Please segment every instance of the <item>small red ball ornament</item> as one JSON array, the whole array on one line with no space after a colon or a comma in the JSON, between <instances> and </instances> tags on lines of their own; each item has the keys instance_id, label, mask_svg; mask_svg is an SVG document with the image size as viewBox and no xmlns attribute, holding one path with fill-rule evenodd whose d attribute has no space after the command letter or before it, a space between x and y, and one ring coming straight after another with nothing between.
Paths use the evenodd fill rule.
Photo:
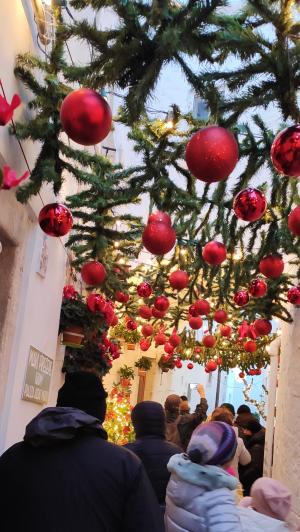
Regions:
<instances>
[{"instance_id":1,"label":"small red ball ornament","mask_svg":"<svg viewBox=\"0 0 300 532\"><path fill-rule=\"evenodd\" d=\"M300 305L300 286L294 286L290 288L287 293L287 298L289 302L295 305Z\"/></svg>"},{"instance_id":2,"label":"small red ball ornament","mask_svg":"<svg viewBox=\"0 0 300 532\"><path fill-rule=\"evenodd\" d=\"M106 309L107 304L105 300L102 295L94 293L90 293L92 294L89 294L86 300L87 305L88 309L92 312L99 312L103 313Z\"/></svg>"},{"instance_id":3,"label":"small red ball ornament","mask_svg":"<svg viewBox=\"0 0 300 532\"><path fill-rule=\"evenodd\" d=\"M257 347L257 345L255 341L249 340L248 341L244 343L244 350L250 353L254 353L256 351Z\"/></svg>"},{"instance_id":4,"label":"small red ball ornament","mask_svg":"<svg viewBox=\"0 0 300 532\"><path fill-rule=\"evenodd\" d=\"M207 336L203 336L202 341L205 347L210 348L214 347L216 343L217 340L216 340L215 336L211 335L205 335Z\"/></svg>"},{"instance_id":5,"label":"small red ball ornament","mask_svg":"<svg viewBox=\"0 0 300 532\"><path fill-rule=\"evenodd\" d=\"M277 135L273 142L271 149L271 159L274 166L278 173L291 177L296 177L300 176L300 125L296 123L296 125L286 128Z\"/></svg>"},{"instance_id":6,"label":"small red ball ornament","mask_svg":"<svg viewBox=\"0 0 300 532\"><path fill-rule=\"evenodd\" d=\"M296 206L290 213L288 217L288 227L291 233L296 236L300 236L300 206Z\"/></svg>"},{"instance_id":7,"label":"small red ball ornament","mask_svg":"<svg viewBox=\"0 0 300 532\"><path fill-rule=\"evenodd\" d=\"M143 351L147 351L150 347L151 346L151 342L149 340L145 339L141 339L139 345L140 345L140 349Z\"/></svg>"},{"instance_id":8,"label":"small red ball ornament","mask_svg":"<svg viewBox=\"0 0 300 532\"><path fill-rule=\"evenodd\" d=\"M212 266L215 266L220 264L225 260L226 260L227 251L225 246L221 243L216 241L211 241L204 246L202 253L203 260L207 263Z\"/></svg>"},{"instance_id":9,"label":"small red ball ornament","mask_svg":"<svg viewBox=\"0 0 300 532\"><path fill-rule=\"evenodd\" d=\"M267 283L262 279L257 278L257 279L252 280L249 287L249 292L252 297L257 298L263 297L266 295L267 291Z\"/></svg>"},{"instance_id":10,"label":"small red ball ornament","mask_svg":"<svg viewBox=\"0 0 300 532\"><path fill-rule=\"evenodd\" d=\"M152 293L152 288L150 284L146 282L141 282L137 287L137 292L140 297L145 298L149 298Z\"/></svg>"},{"instance_id":11,"label":"small red ball ornament","mask_svg":"<svg viewBox=\"0 0 300 532\"><path fill-rule=\"evenodd\" d=\"M210 373L210 371L205 367L204 369L206 373Z\"/></svg>"},{"instance_id":12,"label":"small red ball ornament","mask_svg":"<svg viewBox=\"0 0 300 532\"><path fill-rule=\"evenodd\" d=\"M160 345L164 345L167 341L167 339L166 335L162 332L158 332L155 336L154 338L156 346L156 347Z\"/></svg>"},{"instance_id":13,"label":"small red ball ornament","mask_svg":"<svg viewBox=\"0 0 300 532\"><path fill-rule=\"evenodd\" d=\"M176 369L177 368L179 369L182 368L182 363L180 359L177 359L175 362Z\"/></svg>"},{"instance_id":14,"label":"small red ball ornament","mask_svg":"<svg viewBox=\"0 0 300 532\"><path fill-rule=\"evenodd\" d=\"M141 330L143 336L148 337L152 335L153 333L153 326L149 324L145 324L147 325L143 325L142 330L142 332Z\"/></svg>"},{"instance_id":15,"label":"small red ball ornament","mask_svg":"<svg viewBox=\"0 0 300 532\"><path fill-rule=\"evenodd\" d=\"M117 315L115 314L114 313L110 321L110 326L113 327L117 325L119 320L118 319Z\"/></svg>"},{"instance_id":16,"label":"small red ball ornament","mask_svg":"<svg viewBox=\"0 0 300 532\"><path fill-rule=\"evenodd\" d=\"M192 364L191 362L187 364L187 368L190 370L193 369L194 366L193 363Z\"/></svg>"},{"instance_id":17,"label":"small red ball ornament","mask_svg":"<svg viewBox=\"0 0 300 532\"><path fill-rule=\"evenodd\" d=\"M165 312L168 310L170 304L168 298L165 296L158 296L154 301L154 306L156 309L160 311Z\"/></svg>"},{"instance_id":18,"label":"small red ball ornament","mask_svg":"<svg viewBox=\"0 0 300 532\"><path fill-rule=\"evenodd\" d=\"M217 322L222 324L226 322L228 320L228 316L227 312L221 309L219 309L215 311L213 319Z\"/></svg>"},{"instance_id":19,"label":"small red ball ornament","mask_svg":"<svg viewBox=\"0 0 300 532\"><path fill-rule=\"evenodd\" d=\"M63 129L70 138L77 143L85 146L89 146L97 144L107 137L111 129L112 123L112 116L110 107L103 97L93 90L84 88L75 90L68 95L63 101L60 111L60 117Z\"/></svg>"},{"instance_id":20,"label":"small red ball ornament","mask_svg":"<svg viewBox=\"0 0 300 532\"><path fill-rule=\"evenodd\" d=\"M220 328L220 332L221 336L226 337L230 337L232 333L232 328L228 325L222 325Z\"/></svg>"},{"instance_id":21,"label":"small red ball ornament","mask_svg":"<svg viewBox=\"0 0 300 532\"><path fill-rule=\"evenodd\" d=\"M182 270L178 270L173 272L169 275L169 282L172 288L173 288L179 291L187 287L189 282L189 278L188 273Z\"/></svg>"},{"instance_id":22,"label":"small red ball ornament","mask_svg":"<svg viewBox=\"0 0 300 532\"><path fill-rule=\"evenodd\" d=\"M163 255L169 252L174 247L176 240L176 234L174 229L170 225L165 222L161 221L151 221L151 215L146 226L142 234L142 240L145 248L151 253L155 255ZM167 216L165 213L158 213Z\"/></svg>"},{"instance_id":23,"label":"small red ball ornament","mask_svg":"<svg viewBox=\"0 0 300 532\"><path fill-rule=\"evenodd\" d=\"M258 335L266 335L270 334L271 330L272 330L272 326L271 322L265 319L258 319L254 321L253 326L255 330Z\"/></svg>"},{"instance_id":24,"label":"small red ball ornament","mask_svg":"<svg viewBox=\"0 0 300 532\"><path fill-rule=\"evenodd\" d=\"M120 303L127 303L129 299L129 294L127 294L121 291L117 291L115 294L115 300Z\"/></svg>"},{"instance_id":25,"label":"small red ball ornament","mask_svg":"<svg viewBox=\"0 0 300 532\"><path fill-rule=\"evenodd\" d=\"M189 325L193 330L197 330L201 328L203 323L201 318L200 316L196 316L194 317L190 317L189 321Z\"/></svg>"},{"instance_id":26,"label":"small red ball ornament","mask_svg":"<svg viewBox=\"0 0 300 532\"><path fill-rule=\"evenodd\" d=\"M259 271L268 278L276 279L276 278L280 277L283 272L284 268L284 263L280 255L269 255L265 257L260 261L259 266Z\"/></svg>"},{"instance_id":27,"label":"small red ball ornament","mask_svg":"<svg viewBox=\"0 0 300 532\"><path fill-rule=\"evenodd\" d=\"M137 322L131 319L128 319L126 323L126 327L128 330L132 330L132 331L137 329L138 325Z\"/></svg>"},{"instance_id":28,"label":"small red ball ornament","mask_svg":"<svg viewBox=\"0 0 300 532\"><path fill-rule=\"evenodd\" d=\"M239 192L234 199L233 205L233 209L237 218L245 221L252 222L257 220L261 218L264 214L266 210L267 206L267 202L264 194L260 190L251 188L247 188Z\"/></svg>"},{"instance_id":29,"label":"small red ball ornament","mask_svg":"<svg viewBox=\"0 0 300 532\"><path fill-rule=\"evenodd\" d=\"M87 285L92 286L97 286L103 283L106 277L106 271L104 267L100 262L96 261L91 261L84 264L81 269L81 275L82 279Z\"/></svg>"},{"instance_id":30,"label":"small red ball ornament","mask_svg":"<svg viewBox=\"0 0 300 532\"><path fill-rule=\"evenodd\" d=\"M161 311L157 310L154 306L152 309L152 316L157 319L161 319L165 316L165 312L163 311Z\"/></svg>"},{"instance_id":31,"label":"small red ball ornament","mask_svg":"<svg viewBox=\"0 0 300 532\"><path fill-rule=\"evenodd\" d=\"M146 305L144 305L139 308L139 316L147 320L151 319L152 315L152 311L150 307Z\"/></svg>"},{"instance_id":32,"label":"small red ball ornament","mask_svg":"<svg viewBox=\"0 0 300 532\"><path fill-rule=\"evenodd\" d=\"M147 224L158 223L162 223L170 227L172 226L171 218L167 213L160 211L156 211L158 212L151 213L148 218Z\"/></svg>"},{"instance_id":33,"label":"small red ball ornament","mask_svg":"<svg viewBox=\"0 0 300 532\"><path fill-rule=\"evenodd\" d=\"M181 342L181 338L180 337L176 332L176 329L174 333L174 330L173 332L169 338L169 341L173 346L175 348L179 346Z\"/></svg>"},{"instance_id":34,"label":"small red ball ornament","mask_svg":"<svg viewBox=\"0 0 300 532\"><path fill-rule=\"evenodd\" d=\"M239 375L240 378L243 379L245 378L245 373L244 372L240 372Z\"/></svg>"},{"instance_id":35,"label":"small red ball ornament","mask_svg":"<svg viewBox=\"0 0 300 532\"><path fill-rule=\"evenodd\" d=\"M211 183L227 179L235 167L239 158L238 149L238 145L232 133L221 127L217 126L209 126L200 130L193 135L189 141L186 148L186 161L189 171L197 178L205 182Z\"/></svg>"},{"instance_id":36,"label":"small red ball ornament","mask_svg":"<svg viewBox=\"0 0 300 532\"><path fill-rule=\"evenodd\" d=\"M222 357L218 357L216 361L218 366L222 365L223 364L223 360Z\"/></svg>"},{"instance_id":37,"label":"small red ball ornament","mask_svg":"<svg viewBox=\"0 0 300 532\"><path fill-rule=\"evenodd\" d=\"M195 307L198 312L199 315L208 315L210 311L210 306L209 302L203 299L198 299L194 304Z\"/></svg>"},{"instance_id":38,"label":"small red ball ornament","mask_svg":"<svg viewBox=\"0 0 300 532\"><path fill-rule=\"evenodd\" d=\"M248 304L250 297L249 299L249 295L248 291L244 290L238 290L234 295L234 303L239 306L244 306Z\"/></svg>"},{"instance_id":39,"label":"small red ball ornament","mask_svg":"<svg viewBox=\"0 0 300 532\"><path fill-rule=\"evenodd\" d=\"M206 365L206 369L207 368L209 372L212 372L216 370L218 366L216 361L214 360L209 360Z\"/></svg>"},{"instance_id":40,"label":"small red ball ornament","mask_svg":"<svg viewBox=\"0 0 300 532\"><path fill-rule=\"evenodd\" d=\"M62 204L56 203L52 203L43 207L40 211L38 221L41 228L48 236L61 237L67 234L71 230L73 223L73 219L72 215L70 211L67 207Z\"/></svg>"},{"instance_id":41,"label":"small red ball ornament","mask_svg":"<svg viewBox=\"0 0 300 532\"><path fill-rule=\"evenodd\" d=\"M189 311L189 315L194 317L199 316L199 311L197 307L196 308L196 304L192 304L191 306L190 304Z\"/></svg>"},{"instance_id":42,"label":"small red ball ornament","mask_svg":"<svg viewBox=\"0 0 300 532\"><path fill-rule=\"evenodd\" d=\"M170 342L166 342L164 345L164 351L168 354L172 355L174 351L174 347Z\"/></svg>"}]
</instances>

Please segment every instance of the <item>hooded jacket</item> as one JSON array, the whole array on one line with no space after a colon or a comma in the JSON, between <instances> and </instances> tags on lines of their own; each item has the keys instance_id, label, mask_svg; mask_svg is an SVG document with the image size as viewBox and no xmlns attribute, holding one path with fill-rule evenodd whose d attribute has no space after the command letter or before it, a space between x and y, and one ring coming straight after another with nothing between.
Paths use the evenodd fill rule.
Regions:
<instances>
[{"instance_id":1,"label":"hooded jacket","mask_svg":"<svg viewBox=\"0 0 300 532\"><path fill-rule=\"evenodd\" d=\"M191 462L186 455L174 455L169 461L168 468L171 473L170 481L167 488L165 522L166 532L242 532L237 509L235 505L235 495L234 491L237 487L238 483L237 479L216 466L204 466Z\"/></svg>"},{"instance_id":2,"label":"hooded jacket","mask_svg":"<svg viewBox=\"0 0 300 532\"><path fill-rule=\"evenodd\" d=\"M16 444L4 453L0 459L0 500L1 532L83 532L151 532L162 531L159 505L140 460L131 452L106 441L106 434L98 419L80 410L67 407L45 408L27 427L24 441Z\"/></svg>"},{"instance_id":3,"label":"hooded jacket","mask_svg":"<svg viewBox=\"0 0 300 532\"><path fill-rule=\"evenodd\" d=\"M247 508L238 507L239 518L240 518L242 528L242 532L253 532L257 531L264 532L264 531L271 532L289 532L289 527L286 523L262 514L255 511L253 509Z\"/></svg>"},{"instance_id":4,"label":"hooded jacket","mask_svg":"<svg viewBox=\"0 0 300 532\"><path fill-rule=\"evenodd\" d=\"M265 429L263 428L251 437L245 440L245 445L251 456L251 464L244 466L240 466L239 471L240 480L243 486L244 490L244 495L246 496L250 495L250 491L253 483L259 478L263 476L264 449L265 443Z\"/></svg>"}]
</instances>

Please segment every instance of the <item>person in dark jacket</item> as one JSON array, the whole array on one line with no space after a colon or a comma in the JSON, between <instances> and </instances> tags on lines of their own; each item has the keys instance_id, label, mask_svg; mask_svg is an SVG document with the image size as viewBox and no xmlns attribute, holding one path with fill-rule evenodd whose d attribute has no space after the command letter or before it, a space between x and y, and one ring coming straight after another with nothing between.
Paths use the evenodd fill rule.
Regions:
<instances>
[{"instance_id":1,"label":"person in dark jacket","mask_svg":"<svg viewBox=\"0 0 300 532\"><path fill-rule=\"evenodd\" d=\"M263 476L264 449L265 443L265 430L256 419L252 415L252 418L245 421L242 428L244 434L244 438L245 445L251 456L251 464L244 466L240 466L239 472L240 474L240 480L243 486L245 496L249 496L252 485L257 479Z\"/></svg>"},{"instance_id":2,"label":"person in dark jacket","mask_svg":"<svg viewBox=\"0 0 300 532\"><path fill-rule=\"evenodd\" d=\"M163 532L160 515L160 509L151 485L139 458L128 450L108 442L106 433L101 425L106 411L106 393L99 378L91 373L80 372L66 375L65 383L58 393L57 408L46 408L27 425L24 441L16 444L4 453L0 459L0 500L1 532L21 531L26 532L122 532Z\"/></svg>"},{"instance_id":3,"label":"person in dark jacket","mask_svg":"<svg viewBox=\"0 0 300 532\"><path fill-rule=\"evenodd\" d=\"M197 390L201 398L200 404L197 405L196 412L192 414L186 414L180 415L180 411L181 397L175 394L172 394L167 397L165 403L165 408L167 425L166 430L166 439L178 446L185 452L188 445L194 429L206 419L206 414L208 407L207 401L205 397L205 391L203 385L199 384L198 383Z\"/></svg>"},{"instance_id":4,"label":"person in dark jacket","mask_svg":"<svg viewBox=\"0 0 300 532\"><path fill-rule=\"evenodd\" d=\"M159 403L152 401L144 401L137 404L132 411L131 416L136 436L136 441L132 443L127 444L126 447L135 453L141 460L144 466L155 492L160 505L165 505L165 499L166 487L169 480L170 474L167 468L168 461L173 455L181 452L181 448L165 440L166 425L165 414L163 408Z\"/></svg>"}]
</instances>

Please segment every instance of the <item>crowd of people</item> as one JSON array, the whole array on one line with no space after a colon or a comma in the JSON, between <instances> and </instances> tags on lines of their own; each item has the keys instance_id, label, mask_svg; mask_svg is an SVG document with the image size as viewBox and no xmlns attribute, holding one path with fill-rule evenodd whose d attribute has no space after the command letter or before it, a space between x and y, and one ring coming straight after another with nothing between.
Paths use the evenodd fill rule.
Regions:
<instances>
[{"instance_id":1,"label":"crowd of people","mask_svg":"<svg viewBox=\"0 0 300 532\"><path fill-rule=\"evenodd\" d=\"M66 375L65 382L58 394L57 406L45 409L28 424L23 441L12 446L0 457L0 501L1 531L45 532L250 532L265 530L276 532L291 530L287 522L291 504L291 494L279 481L263 477L263 465L265 430L246 405L241 405L236 414L233 405L224 403L207 417L208 406L203 386L199 384L197 388L200 400L194 413L190 413L187 397L174 394L167 396L164 407L155 401L142 401L134 407L131 414L136 440L123 447L108 442L106 433L102 426L106 410L106 393L101 382L92 372L78 372Z\"/></svg>"}]
</instances>

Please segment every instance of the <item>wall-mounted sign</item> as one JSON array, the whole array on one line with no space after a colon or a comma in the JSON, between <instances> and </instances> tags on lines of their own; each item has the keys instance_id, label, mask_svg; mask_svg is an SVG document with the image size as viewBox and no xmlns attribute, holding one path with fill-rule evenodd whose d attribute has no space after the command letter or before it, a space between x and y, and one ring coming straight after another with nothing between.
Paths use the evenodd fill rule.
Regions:
<instances>
[{"instance_id":1,"label":"wall-mounted sign","mask_svg":"<svg viewBox=\"0 0 300 532\"><path fill-rule=\"evenodd\" d=\"M40 404L44 404L48 402L48 398L53 365L53 360L35 348L31 346L29 354L26 372L23 390L22 399L28 401Z\"/></svg>"}]
</instances>

